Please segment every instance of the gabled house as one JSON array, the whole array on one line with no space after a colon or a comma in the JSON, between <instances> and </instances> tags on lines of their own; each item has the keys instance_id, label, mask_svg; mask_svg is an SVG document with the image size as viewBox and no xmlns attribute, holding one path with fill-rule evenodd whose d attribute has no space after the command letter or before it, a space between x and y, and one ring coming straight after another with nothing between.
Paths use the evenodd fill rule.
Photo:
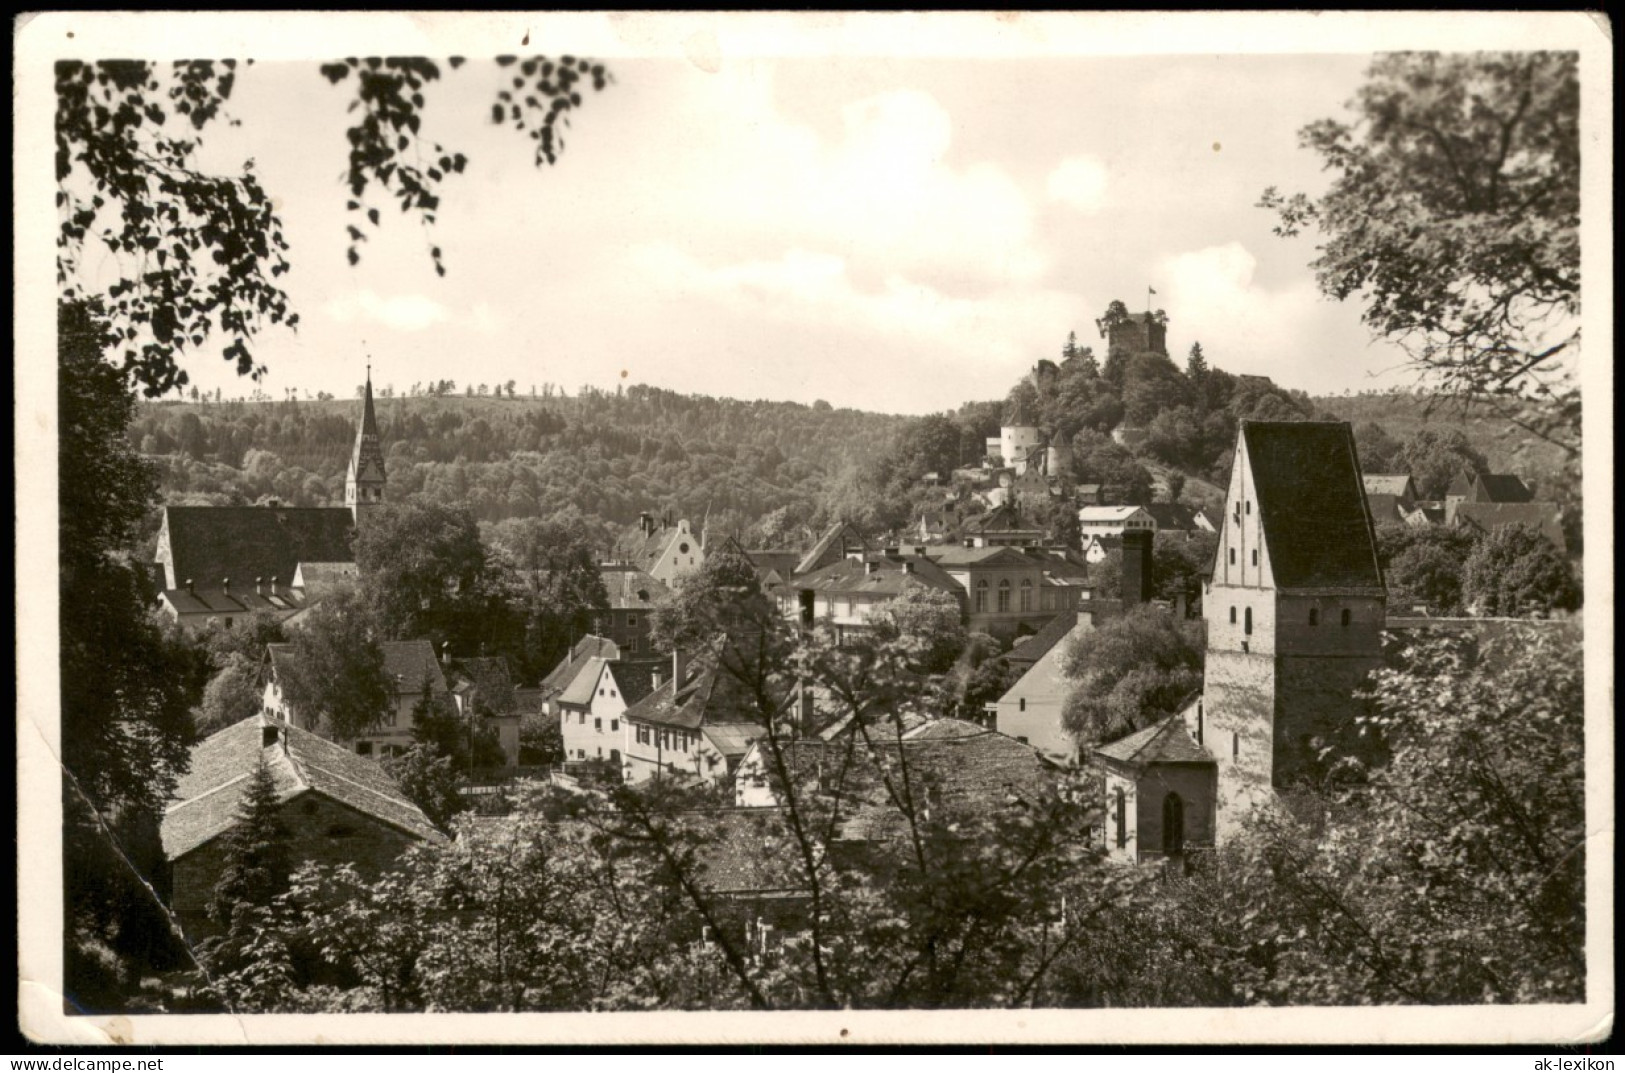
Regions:
<instances>
[{"instance_id":1,"label":"gabled house","mask_svg":"<svg viewBox=\"0 0 1625 1073\"><path fill-rule=\"evenodd\" d=\"M579 666L574 678L557 698L558 715L566 762L603 761L619 773L622 769L629 732L624 721L625 710L651 693L668 663L664 660L624 660L588 656Z\"/></svg>"},{"instance_id":2,"label":"gabled house","mask_svg":"<svg viewBox=\"0 0 1625 1073\"><path fill-rule=\"evenodd\" d=\"M1215 532L1216 527L1203 510L1178 503L1159 502L1146 505L1142 508L1151 518L1154 523L1154 532L1161 533L1189 534L1200 531Z\"/></svg>"},{"instance_id":3,"label":"gabled house","mask_svg":"<svg viewBox=\"0 0 1625 1073\"><path fill-rule=\"evenodd\" d=\"M757 708L730 670L723 640L691 659L682 651L672 654L672 673L623 713L628 732L623 772L627 782L640 782L654 776L719 782L730 778L753 740L765 733L755 721Z\"/></svg>"},{"instance_id":4,"label":"gabled house","mask_svg":"<svg viewBox=\"0 0 1625 1073\"><path fill-rule=\"evenodd\" d=\"M644 569L628 564L607 564L599 568L608 598L608 610L597 616L596 633L611 640L629 657L647 656L653 654L649 637L654 606L671 590L668 585Z\"/></svg>"},{"instance_id":5,"label":"gabled house","mask_svg":"<svg viewBox=\"0 0 1625 1073\"><path fill-rule=\"evenodd\" d=\"M274 780L291 863L352 864L366 876L380 872L413 844L442 841L444 836L377 763L268 715L260 713L207 737L192 748L187 773L181 777L161 820L160 833L168 867L169 904L190 936L208 934L207 906L225 863L223 836L235 826L239 803L259 763L265 762Z\"/></svg>"},{"instance_id":6,"label":"gabled house","mask_svg":"<svg viewBox=\"0 0 1625 1073\"><path fill-rule=\"evenodd\" d=\"M505 658L499 656L452 659L444 665L449 691L460 715L466 718L480 718L496 735L503 752L505 764L510 767L518 766L522 712L511 670Z\"/></svg>"},{"instance_id":7,"label":"gabled house","mask_svg":"<svg viewBox=\"0 0 1625 1073\"><path fill-rule=\"evenodd\" d=\"M1498 529L1516 525L1531 528L1538 532L1561 554L1567 554L1566 540L1561 523L1561 509L1557 504L1544 502L1468 502L1459 503L1455 508L1453 525L1486 535Z\"/></svg>"},{"instance_id":8,"label":"gabled house","mask_svg":"<svg viewBox=\"0 0 1625 1073\"><path fill-rule=\"evenodd\" d=\"M1147 508L1129 505L1117 506L1085 506L1078 510L1081 538L1086 541L1092 537L1121 536L1124 532L1137 529L1156 532L1157 523Z\"/></svg>"},{"instance_id":9,"label":"gabled house","mask_svg":"<svg viewBox=\"0 0 1625 1073\"><path fill-rule=\"evenodd\" d=\"M687 519L672 521L668 515L657 520L653 514L641 513L637 528L624 536L615 549L613 562L633 566L667 584L698 570L704 563L703 540L693 532Z\"/></svg>"},{"instance_id":10,"label":"gabled house","mask_svg":"<svg viewBox=\"0 0 1625 1073\"><path fill-rule=\"evenodd\" d=\"M870 550L867 542L854 526L845 522L838 522L832 526L799 560L793 571L794 576L809 574L833 563L850 558L860 558Z\"/></svg>"},{"instance_id":11,"label":"gabled house","mask_svg":"<svg viewBox=\"0 0 1625 1073\"><path fill-rule=\"evenodd\" d=\"M536 691L537 703L544 715L557 715L559 698L576 679L588 660L594 658L619 659L621 654L618 644L605 637L589 634L574 643L569 651L561 660L540 682Z\"/></svg>"},{"instance_id":12,"label":"gabled house","mask_svg":"<svg viewBox=\"0 0 1625 1073\"><path fill-rule=\"evenodd\" d=\"M1076 638L1096 628L1091 610L1057 614L1041 631L1017 645L1006 658L1011 665L1025 668L1020 678L993 705L994 725L998 732L1034 748L1054 763L1071 764L1077 759L1077 743L1065 730L1062 717L1064 704L1073 684L1062 674L1062 664Z\"/></svg>"},{"instance_id":13,"label":"gabled house","mask_svg":"<svg viewBox=\"0 0 1625 1073\"><path fill-rule=\"evenodd\" d=\"M363 735L341 743L363 756L394 757L413 746L413 712L423 695L426 686L437 704L452 704L444 674L428 640L381 642L386 677L391 687L390 701L379 724ZM295 711L283 694L282 682L297 656L291 644L267 644L266 680L263 695L264 711L303 729L324 736L329 733L322 724L322 712Z\"/></svg>"},{"instance_id":14,"label":"gabled house","mask_svg":"<svg viewBox=\"0 0 1625 1073\"><path fill-rule=\"evenodd\" d=\"M1518 476L1511 474L1478 474L1468 471L1458 475L1447 490L1445 500L1448 524L1454 524L1453 509L1461 503L1527 503L1534 500L1533 493Z\"/></svg>"}]
</instances>

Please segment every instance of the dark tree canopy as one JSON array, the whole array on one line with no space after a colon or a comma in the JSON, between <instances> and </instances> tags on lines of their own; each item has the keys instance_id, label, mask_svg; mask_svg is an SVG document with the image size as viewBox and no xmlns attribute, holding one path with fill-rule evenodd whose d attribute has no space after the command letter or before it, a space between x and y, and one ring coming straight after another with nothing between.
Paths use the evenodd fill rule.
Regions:
<instances>
[{"instance_id":1,"label":"dark tree canopy","mask_svg":"<svg viewBox=\"0 0 1625 1073\"><path fill-rule=\"evenodd\" d=\"M1353 122L1322 119L1299 132L1303 146L1316 152L1334 177L1329 191L1318 200L1266 190L1260 205L1281 214L1277 233L1288 236L1314 225L1326 239L1314 264L1323 293L1340 300L1359 295L1371 330L1405 346L1418 370L1444 391L1463 398L1517 397L1542 404L1525 425L1578 454L1580 401L1577 386L1566 371L1578 348L1580 167L1578 55L1561 52L1397 53L1378 57L1353 103Z\"/></svg>"}]
</instances>

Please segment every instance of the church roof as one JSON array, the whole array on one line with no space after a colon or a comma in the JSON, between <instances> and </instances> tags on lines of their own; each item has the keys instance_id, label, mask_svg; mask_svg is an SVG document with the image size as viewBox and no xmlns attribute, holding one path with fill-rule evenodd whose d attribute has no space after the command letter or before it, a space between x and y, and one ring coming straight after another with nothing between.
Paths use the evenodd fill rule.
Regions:
<instances>
[{"instance_id":1,"label":"church roof","mask_svg":"<svg viewBox=\"0 0 1625 1073\"><path fill-rule=\"evenodd\" d=\"M290 585L301 562L354 562L352 542L354 519L351 511L345 507L297 508L262 506L228 507L200 506L165 506L163 532L167 541L171 588L183 588L189 578L199 586L217 587L224 578L251 592L255 578L277 578L279 585Z\"/></svg>"},{"instance_id":2,"label":"church roof","mask_svg":"<svg viewBox=\"0 0 1625 1073\"><path fill-rule=\"evenodd\" d=\"M1350 425L1342 422L1280 422L1244 421L1241 431L1257 492L1263 532L1276 585L1279 589L1346 588L1382 589L1383 583Z\"/></svg>"},{"instance_id":3,"label":"church roof","mask_svg":"<svg viewBox=\"0 0 1625 1073\"><path fill-rule=\"evenodd\" d=\"M362 418L352 452L349 473L351 479L381 481L385 479L383 454L377 424L369 369L364 389L364 401Z\"/></svg>"},{"instance_id":4,"label":"church roof","mask_svg":"<svg viewBox=\"0 0 1625 1073\"><path fill-rule=\"evenodd\" d=\"M608 596L608 606L613 610L647 610L652 608L657 600L669 590L666 583L656 578L640 567L629 564L609 564L600 567L600 574Z\"/></svg>"},{"instance_id":5,"label":"church roof","mask_svg":"<svg viewBox=\"0 0 1625 1073\"><path fill-rule=\"evenodd\" d=\"M310 733L263 714L252 716L218 732L193 747L187 774L181 778L161 821L161 839L166 856L173 861L224 834L235 825L238 804L262 758L271 770L280 803L314 792L422 840L439 841L443 836L377 763ZM279 738L266 746L264 730L275 727Z\"/></svg>"},{"instance_id":6,"label":"church roof","mask_svg":"<svg viewBox=\"0 0 1625 1073\"><path fill-rule=\"evenodd\" d=\"M1215 759L1189 735L1183 714L1177 714L1160 722L1096 749L1095 754L1104 759L1134 766L1141 766L1154 763L1211 763Z\"/></svg>"}]
</instances>

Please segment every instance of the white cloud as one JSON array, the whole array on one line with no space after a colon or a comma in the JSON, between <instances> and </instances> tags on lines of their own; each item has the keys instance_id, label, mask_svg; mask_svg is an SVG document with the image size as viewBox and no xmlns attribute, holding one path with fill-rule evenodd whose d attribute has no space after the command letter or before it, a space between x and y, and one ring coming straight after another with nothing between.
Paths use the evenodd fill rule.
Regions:
<instances>
[{"instance_id":1,"label":"white cloud","mask_svg":"<svg viewBox=\"0 0 1625 1073\"><path fill-rule=\"evenodd\" d=\"M952 117L933 96L910 88L886 91L843 106L839 136L823 136L777 112L770 79L761 72L729 68L713 78L707 94L717 113L703 153L704 173L683 184L693 192L687 207L714 227L719 240L750 244L753 251L771 256L795 247L844 257L856 278L870 280L898 271L917 278L934 274L995 286L1040 279L1049 263L1034 240L1033 215L1027 195L1003 169L991 163L948 164L954 126Z\"/></svg>"},{"instance_id":2,"label":"white cloud","mask_svg":"<svg viewBox=\"0 0 1625 1073\"><path fill-rule=\"evenodd\" d=\"M1243 243L1232 242L1170 256L1161 263L1158 302L1175 317L1181 339L1200 341L1209 360L1231 372L1268 375L1284 386L1315 391L1327 386L1305 381L1306 370L1339 359L1320 350L1346 347L1347 334L1336 306L1322 300L1313 283L1306 280L1281 290L1269 291L1254 283L1258 260ZM1342 361L1353 359L1353 354L1344 354Z\"/></svg>"},{"instance_id":3,"label":"white cloud","mask_svg":"<svg viewBox=\"0 0 1625 1073\"><path fill-rule=\"evenodd\" d=\"M360 322L378 324L397 331L416 332L451 318L444 306L422 294L410 294L383 296L370 289L362 289L351 294L329 301L324 309L330 317L342 323Z\"/></svg>"},{"instance_id":4,"label":"white cloud","mask_svg":"<svg viewBox=\"0 0 1625 1073\"><path fill-rule=\"evenodd\" d=\"M1091 156L1073 156L1063 161L1050 175L1047 182L1047 191L1050 198L1087 214L1098 212L1105 205L1108 180L1106 165L1101 161Z\"/></svg>"}]
</instances>

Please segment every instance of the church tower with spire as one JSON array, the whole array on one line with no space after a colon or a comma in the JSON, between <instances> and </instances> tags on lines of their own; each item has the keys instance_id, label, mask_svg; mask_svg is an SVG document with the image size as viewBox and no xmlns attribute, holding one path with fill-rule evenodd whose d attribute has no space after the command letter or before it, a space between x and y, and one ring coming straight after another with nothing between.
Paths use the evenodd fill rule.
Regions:
<instances>
[{"instance_id":1,"label":"church tower with spire","mask_svg":"<svg viewBox=\"0 0 1625 1073\"><path fill-rule=\"evenodd\" d=\"M386 479L384 457L377 428L369 364L364 392L364 408L348 471L344 504L351 510L355 523L359 528L364 512L383 505Z\"/></svg>"}]
</instances>

